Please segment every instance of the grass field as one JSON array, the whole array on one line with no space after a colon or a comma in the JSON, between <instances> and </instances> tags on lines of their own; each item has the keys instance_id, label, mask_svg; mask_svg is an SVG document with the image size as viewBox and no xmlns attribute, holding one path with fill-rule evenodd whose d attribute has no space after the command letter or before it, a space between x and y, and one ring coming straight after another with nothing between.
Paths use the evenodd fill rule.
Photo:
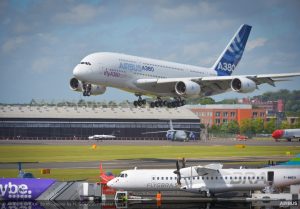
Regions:
<instances>
[{"instance_id":1,"label":"grass field","mask_svg":"<svg viewBox=\"0 0 300 209\"><path fill-rule=\"evenodd\" d=\"M17 162L21 161L26 162L68 162L91 161L111 160L122 159L132 159L155 158L164 159L171 158L175 159L184 157L189 158L197 158L204 159L218 157L230 157L253 156L284 156L286 152L290 152L293 155L300 153L300 146L247 146L244 148L238 148L234 146L98 146L95 150L90 146L67 146L33 145L19 145L13 146L0 146L0 162Z\"/></svg>"},{"instance_id":2,"label":"grass field","mask_svg":"<svg viewBox=\"0 0 300 209\"><path fill-rule=\"evenodd\" d=\"M291 156L300 153L300 146L247 146L244 148L238 148L234 146L98 146L95 150L90 146L67 146L33 145L9 145L7 146L0 146L0 177L16 177L18 172L16 169L1 169L1 163L14 162L73 162L96 161L126 159L143 159L147 158L166 159L188 158L209 159L228 157L252 157L267 156L271 158L273 156L286 156L286 152L290 152ZM99 169L51 169L51 175L44 175L40 174L40 169L26 169L27 172L32 172L36 177L51 178L62 180L87 179L90 181L94 182L98 181ZM116 175L121 170L112 170Z\"/></svg>"}]
</instances>

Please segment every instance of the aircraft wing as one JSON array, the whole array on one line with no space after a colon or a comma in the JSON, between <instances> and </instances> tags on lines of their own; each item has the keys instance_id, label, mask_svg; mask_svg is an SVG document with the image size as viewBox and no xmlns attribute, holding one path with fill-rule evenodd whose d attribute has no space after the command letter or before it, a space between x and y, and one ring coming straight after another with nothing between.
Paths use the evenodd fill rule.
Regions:
<instances>
[{"instance_id":1,"label":"aircraft wing","mask_svg":"<svg viewBox=\"0 0 300 209\"><path fill-rule=\"evenodd\" d=\"M184 177L192 177L199 176L212 175L218 173L221 168L222 170L223 165L221 164L207 164L209 165L201 166L195 166L183 168L180 169L181 176Z\"/></svg>"},{"instance_id":2,"label":"aircraft wing","mask_svg":"<svg viewBox=\"0 0 300 209\"><path fill-rule=\"evenodd\" d=\"M156 132L144 132L141 134L147 134L160 133L167 133L169 131L158 131Z\"/></svg>"},{"instance_id":3,"label":"aircraft wing","mask_svg":"<svg viewBox=\"0 0 300 209\"><path fill-rule=\"evenodd\" d=\"M141 88L147 89L150 86L157 86L158 88L169 89L173 90L176 83L180 81L192 81L198 83L201 87L201 91L203 92L204 96L208 96L213 94L213 92L224 91L228 90L230 87L231 81L236 78L245 78L249 79L253 81L258 85L266 83L275 86L275 82L286 81L290 78L300 76L300 72L294 73L272 74L245 75L219 76L197 77L168 78L154 79L140 79L135 82Z\"/></svg>"},{"instance_id":4,"label":"aircraft wing","mask_svg":"<svg viewBox=\"0 0 300 209\"><path fill-rule=\"evenodd\" d=\"M200 176L204 176L209 174L213 174L217 173L219 169L222 169L223 165L221 164L207 164L209 165L201 166L196 166L195 169L198 175Z\"/></svg>"}]
</instances>

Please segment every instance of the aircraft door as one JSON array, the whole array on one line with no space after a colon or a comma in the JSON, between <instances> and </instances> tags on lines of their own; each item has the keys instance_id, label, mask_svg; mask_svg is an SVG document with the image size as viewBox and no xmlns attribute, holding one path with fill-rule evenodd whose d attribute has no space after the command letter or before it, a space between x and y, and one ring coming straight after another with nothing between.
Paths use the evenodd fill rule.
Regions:
<instances>
[{"instance_id":1,"label":"aircraft door","mask_svg":"<svg viewBox=\"0 0 300 209\"><path fill-rule=\"evenodd\" d=\"M267 181L271 184L273 184L274 180L274 171L269 171L267 175Z\"/></svg>"}]
</instances>

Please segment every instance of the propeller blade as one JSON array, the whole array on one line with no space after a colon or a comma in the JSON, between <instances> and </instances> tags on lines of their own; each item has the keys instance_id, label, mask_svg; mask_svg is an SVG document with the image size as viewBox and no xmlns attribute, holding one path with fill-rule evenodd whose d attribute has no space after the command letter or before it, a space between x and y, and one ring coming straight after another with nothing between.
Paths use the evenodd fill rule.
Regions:
<instances>
[{"instance_id":1,"label":"propeller blade","mask_svg":"<svg viewBox=\"0 0 300 209\"><path fill-rule=\"evenodd\" d=\"M182 158L182 168L185 168L186 166L186 159L184 158Z\"/></svg>"},{"instance_id":2,"label":"propeller blade","mask_svg":"<svg viewBox=\"0 0 300 209\"><path fill-rule=\"evenodd\" d=\"M181 177L179 164L179 160L177 160L176 163L176 171L174 171L174 174L177 174L177 184L181 186Z\"/></svg>"}]
</instances>

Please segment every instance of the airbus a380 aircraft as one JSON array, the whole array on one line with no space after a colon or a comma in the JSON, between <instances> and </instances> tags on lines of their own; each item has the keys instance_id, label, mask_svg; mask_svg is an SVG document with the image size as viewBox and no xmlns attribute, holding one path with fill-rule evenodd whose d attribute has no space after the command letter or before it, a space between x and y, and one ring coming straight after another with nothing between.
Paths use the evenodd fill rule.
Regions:
<instances>
[{"instance_id":1,"label":"airbus a380 aircraft","mask_svg":"<svg viewBox=\"0 0 300 209\"><path fill-rule=\"evenodd\" d=\"M174 172L174 169L140 169L128 170L121 172L120 176L110 180L107 184L110 188L133 191L172 191L181 190L193 193L203 193L207 196L216 193L222 193L232 191L239 191L260 190L271 191L277 188L285 187L291 185L300 184L300 168L282 169L275 168L247 169L222 169L222 164L211 164L204 166L193 166L179 169L179 165L177 160L177 168Z\"/></svg>"},{"instance_id":2,"label":"airbus a380 aircraft","mask_svg":"<svg viewBox=\"0 0 300 209\"><path fill-rule=\"evenodd\" d=\"M142 95L156 96L157 100L150 103L150 107L158 107L163 106L174 107L183 106L185 102L184 98L193 97L201 97L214 95L226 92L230 90L241 93L246 93L254 91L258 85L265 83L275 86L275 81L284 81L287 77L300 76L300 73L269 74L253 75L231 75L241 59L251 30L251 26L244 24L238 30L215 63L211 68L207 68L158 60L116 53L103 52L91 54L82 59L80 63L74 68L73 73L74 77L70 81L70 86L72 90L82 92L84 96L97 95L105 93L107 87L112 87L134 93L138 96L138 100L133 102L135 106L141 106L146 104L146 100L142 99ZM162 100L166 97L174 97L172 101Z\"/></svg>"}]
</instances>

